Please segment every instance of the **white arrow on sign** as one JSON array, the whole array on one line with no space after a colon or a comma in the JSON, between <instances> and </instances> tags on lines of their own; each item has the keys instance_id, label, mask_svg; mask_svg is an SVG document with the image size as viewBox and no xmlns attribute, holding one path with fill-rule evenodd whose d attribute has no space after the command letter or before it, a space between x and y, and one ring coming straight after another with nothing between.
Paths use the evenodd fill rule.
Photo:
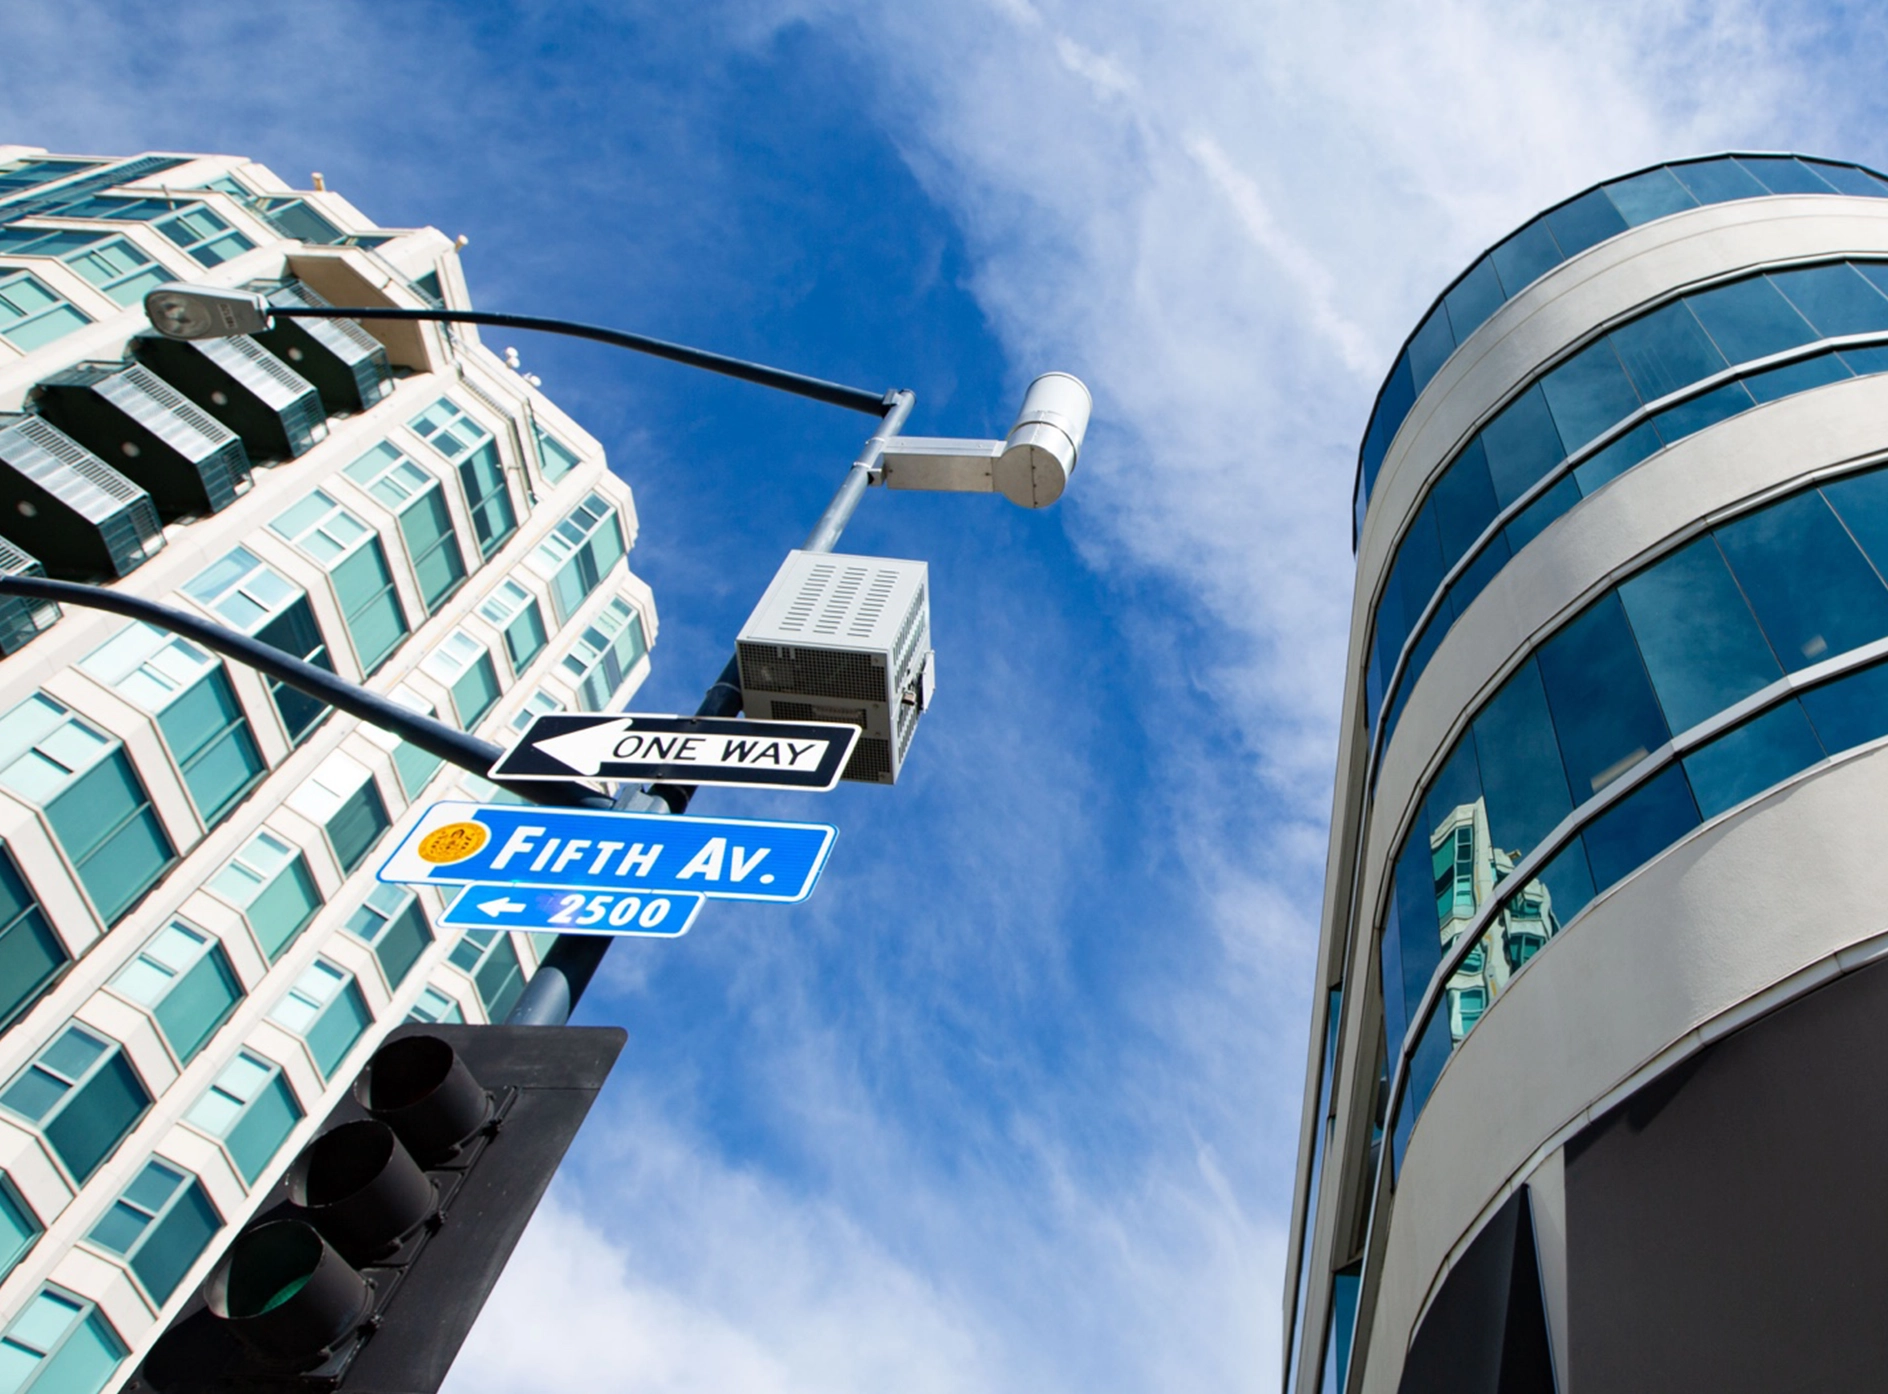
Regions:
<instances>
[{"instance_id":1,"label":"white arrow on sign","mask_svg":"<svg viewBox=\"0 0 1888 1394\"><path fill-rule=\"evenodd\" d=\"M478 908L489 916L495 916L522 911L528 907L524 902L514 901L508 898L501 897L494 899L486 900L478 903Z\"/></svg>"},{"instance_id":2,"label":"white arrow on sign","mask_svg":"<svg viewBox=\"0 0 1888 1394\"><path fill-rule=\"evenodd\" d=\"M633 718L602 723L533 742L534 748L578 773L593 776L609 762L644 762L703 768L812 771L818 768L831 743L820 739L770 737L764 734L680 734L637 729Z\"/></svg>"}]
</instances>

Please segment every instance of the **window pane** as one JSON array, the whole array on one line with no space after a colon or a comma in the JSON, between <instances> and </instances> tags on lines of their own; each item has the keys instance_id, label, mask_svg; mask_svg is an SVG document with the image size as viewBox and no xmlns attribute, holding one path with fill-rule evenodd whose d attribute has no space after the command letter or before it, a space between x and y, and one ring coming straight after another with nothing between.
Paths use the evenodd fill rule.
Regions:
<instances>
[{"instance_id":1,"label":"window pane","mask_svg":"<svg viewBox=\"0 0 1888 1394\"><path fill-rule=\"evenodd\" d=\"M337 858L345 871L353 871L391 823L384 804L373 780L369 779L352 794L327 824L327 832Z\"/></svg>"},{"instance_id":2,"label":"window pane","mask_svg":"<svg viewBox=\"0 0 1888 1394\"><path fill-rule=\"evenodd\" d=\"M67 1098L55 1117L45 1125L46 1139L71 1174L83 1184L124 1138L149 1106L152 1100L124 1055L115 1050L90 1078Z\"/></svg>"},{"instance_id":3,"label":"window pane","mask_svg":"<svg viewBox=\"0 0 1888 1394\"><path fill-rule=\"evenodd\" d=\"M1535 280L1559 264L1564 258L1544 220L1536 219L1496 247L1490 255L1506 295L1511 298Z\"/></svg>"},{"instance_id":4,"label":"window pane","mask_svg":"<svg viewBox=\"0 0 1888 1394\"><path fill-rule=\"evenodd\" d=\"M1542 391L1567 453L1575 451L1637 410L1641 404L1609 340L1602 339L1547 375L1541 383Z\"/></svg>"},{"instance_id":5,"label":"window pane","mask_svg":"<svg viewBox=\"0 0 1888 1394\"><path fill-rule=\"evenodd\" d=\"M1819 493L1812 491L1782 501L1717 530L1716 537L1785 669L1792 671L1888 633L1888 591Z\"/></svg>"},{"instance_id":6,"label":"window pane","mask_svg":"<svg viewBox=\"0 0 1888 1394\"><path fill-rule=\"evenodd\" d=\"M1641 398L1648 403L1688 386L1723 369L1727 363L1683 302L1670 304L1616 330L1609 336Z\"/></svg>"},{"instance_id":7,"label":"window pane","mask_svg":"<svg viewBox=\"0 0 1888 1394\"><path fill-rule=\"evenodd\" d=\"M45 1362L32 1386L33 1394L98 1394L110 1380L127 1351L100 1313L92 1310L59 1351Z\"/></svg>"},{"instance_id":8,"label":"window pane","mask_svg":"<svg viewBox=\"0 0 1888 1394\"><path fill-rule=\"evenodd\" d=\"M55 980L69 960L64 948L37 907L33 905L0 928L0 1031L15 1022Z\"/></svg>"},{"instance_id":9,"label":"window pane","mask_svg":"<svg viewBox=\"0 0 1888 1394\"><path fill-rule=\"evenodd\" d=\"M1809 193L1825 194L1833 192L1831 186L1806 166L1790 157L1744 156L1736 162L1754 175L1774 194Z\"/></svg>"},{"instance_id":10,"label":"window pane","mask_svg":"<svg viewBox=\"0 0 1888 1394\"><path fill-rule=\"evenodd\" d=\"M329 1077L364 1033L372 1018L357 984L350 980L330 1001L304 1037L324 1078Z\"/></svg>"},{"instance_id":11,"label":"window pane","mask_svg":"<svg viewBox=\"0 0 1888 1394\"><path fill-rule=\"evenodd\" d=\"M1492 843L1518 857L1533 849L1573 808L1539 671L1535 663L1527 663L1509 680L1476 718L1472 726Z\"/></svg>"},{"instance_id":12,"label":"window pane","mask_svg":"<svg viewBox=\"0 0 1888 1394\"><path fill-rule=\"evenodd\" d=\"M1652 420L1665 443L1669 445L1749 409L1754 402L1747 388L1740 382L1731 382L1667 409Z\"/></svg>"},{"instance_id":13,"label":"window pane","mask_svg":"<svg viewBox=\"0 0 1888 1394\"><path fill-rule=\"evenodd\" d=\"M1503 507L1513 502L1567 454L1541 388L1536 386L1514 401L1483 429L1480 438L1486 457L1495 496Z\"/></svg>"},{"instance_id":14,"label":"window pane","mask_svg":"<svg viewBox=\"0 0 1888 1394\"><path fill-rule=\"evenodd\" d=\"M1822 486L1821 492L1880 573L1888 570L1888 469L1875 469L1833 481Z\"/></svg>"},{"instance_id":15,"label":"window pane","mask_svg":"<svg viewBox=\"0 0 1888 1394\"><path fill-rule=\"evenodd\" d=\"M221 1218L199 1182L194 1180L147 1236L131 1264L132 1269L157 1303L166 1302L221 1226Z\"/></svg>"},{"instance_id":16,"label":"window pane","mask_svg":"<svg viewBox=\"0 0 1888 1394\"><path fill-rule=\"evenodd\" d=\"M246 915L266 956L274 963L314 916L322 903L312 876L299 853L294 860L279 872L247 906Z\"/></svg>"},{"instance_id":17,"label":"window pane","mask_svg":"<svg viewBox=\"0 0 1888 1394\"><path fill-rule=\"evenodd\" d=\"M1458 345L1464 341L1504 303L1505 296L1491 259L1485 258L1474 266L1446 296L1445 302Z\"/></svg>"},{"instance_id":18,"label":"window pane","mask_svg":"<svg viewBox=\"0 0 1888 1394\"><path fill-rule=\"evenodd\" d=\"M1761 276L1689 295L1687 303L1730 364L1746 362L1813 341L1818 336L1809 324L1770 282Z\"/></svg>"},{"instance_id":19,"label":"window pane","mask_svg":"<svg viewBox=\"0 0 1888 1394\"><path fill-rule=\"evenodd\" d=\"M1605 185L1606 192L1628 225L1636 227L1670 214L1697 206L1697 201L1678 182L1669 169L1659 168L1637 176Z\"/></svg>"},{"instance_id":20,"label":"window pane","mask_svg":"<svg viewBox=\"0 0 1888 1394\"><path fill-rule=\"evenodd\" d=\"M242 995L240 984L220 945L215 945L177 980L154 1013L166 1038L182 1063L190 1061L227 1018Z\"/></svg>"},{"instance_id":21,"label":"window pane","mask_svg":"<svg viewBox=\"0 0 1888 1394\"><path fill-rule=\"evenodd\" d=\"M1801 693L1799 699L1828 752L1833 754L1888 736L1888 663L1878 663Z\"/></svg>"},{"instance_id":22,"label":"window pane","mask_svg":"<svg viewBox=\"0 0 1888 1394\"><path fill-rule=\"evenodd\" d=\"M489 1019L501 1023L523 992L524 982L520 961L508 935L500 933L475 976L475 982Z\"/></svg>"},{"instance_id":23,"label":"window pane","mask_svg":"<svg viewBox=\"0 0 1888 1394\"><path fill-rule=\"evenodd\" d=\"M1659 854L1699 823L1697 808L1680 767L1670 765L1587 825L1583 837L1596 888L1607 888Z\"/></svg>"},{"instance_id":24,"label":"window pane","mask_svg":"<svg viewBox=\"0 0 1888 1394\"><path fill-rule=\"evenodd\" d=\"M1598 791L1668 739L1669 735L1617 595L1608 593L1541 647L1538 660L1572 796L1577 804Z\"/></svg>"},{"instance_id":25,"label":"window pane","mask_svg":"<svg viewBox=\"0 0 1888 1394\"><path fill-rule=\"evenodd\" d=\"M1570 258L1582 251L1626 230L1626 223L1603 189L1595 189L1546 214L1545 218L1564 256Z\"/></svg>"},{"instance_id":26,"label":"window pane","mask_svg":"<svg viewBox=\"0 0 1888 1394\"><path fill-rule=\"evenodd\" d=\"M1454 351L1455 343L1445 305L1438 304L1426 318L1410 341L1408 356L1415 383L1426 385Z\"/></svg>"},{"instance_id":27,"label":"window pane","mask_svg":"<svg viewBox=\"0 0 1888 1394\"><path fill-rule=\"evenodd\" d=\"M1703 817L1707 819L1779 783L1823 759L1823 749L1800 705L1790 700L1724 734L1684 758L1682 763Z\"/></svg>"},{"instance_id":28,"label":"window pane","mask_svg":"<svg viewBox=\"0 0 1888 1394\"><path fill-rule=\"evenodd\" d=\"M225 1139L229 1152L246 1182L253 1183L267 1166L303 1115L286 1081L277 1073L251 1100Z\"/></svg>"},{"instance_id":29,"label":"window pane","mask_svg":"<svg viewBox=\"0 0 1888 1394\"><path fill-rule=\"evenodd\" d=\"M0 1172L0 1279L5 1278L30 1249L43 1229L37 1218L19 1195L12 1182Z\"/></svg>"},{"instance_id":30,"label":"window pane","mask_svg":"<svg viewBox=\"0 0 1888 1394\"><path fill-rule=\"evenodd\" d=\"M1769 279L1825 337L1829 337L1888 329L1888 299L1850 265L1835 264L1771 273Z\"/></svg>"},{"instance_id":31,"label":"window pane","mask_svg":"<svg viewBox=\"0 0 1888 1394\"><path fill-rule=\"evenodd\" d=\"M1618 590L1671 731L1684 731L1781 677L1783 673L1713 540L1707 535L1624 583Z\"/></svg>"},{"instance_id":32,"label":"window pane","mask_svg":"<svg viewBox=\"0 0 1888 1394\"><path fill-rule=\"evenodd\" d=\"M1775 400L1854 376L1852 371L1836 353L1825 353L1815 357L1747 376L1742 380L1744 386L1758 403Z\"/></svg>"},{"instance_id":33,"label":"window pane","mask_svg":"<svg viewBox=\"0 0 1888 1394\"><path fill-rule=\"evenodd\" d=\"M1489 458L1478 439L1470 445L1435 483L1432 493L1443 563L1450 566L1463 555L1492 521L1500 507L1488 468ZM1424 593L1418 602L1419 606L1427 603L1430 594Z\"/></svg>"},{"instance_id":34,"label":"window pane","mask_svg":"<svg viewBox=\"0 0 1888 1394\"><path fill-rule=\"evenodd\" d=\"M1753 177L1728 157L1672 166L1674 174L1702 203L1707 204L1764 196L1768 191Z\"/></svg>"}]
</instances>

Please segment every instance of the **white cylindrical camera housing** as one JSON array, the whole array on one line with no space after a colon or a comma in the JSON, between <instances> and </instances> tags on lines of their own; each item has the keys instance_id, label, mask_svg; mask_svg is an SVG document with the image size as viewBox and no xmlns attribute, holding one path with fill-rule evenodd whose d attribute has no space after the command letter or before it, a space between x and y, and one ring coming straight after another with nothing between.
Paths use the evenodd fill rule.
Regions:
<instances>
[{"instance_id":1,"label":"white cylindrical camera housing","mask_svg":"<svg viewBox=\"0 0 1888 1394\"><path fill-rule=\"evenodd\" d=\"M1091 393L1079 379L1067 373L1054 372L1038 376L1027 389L1018 418L1006 439L1004 451L992 467L995 489L1017 505L1034 508L1049 506L1061 496L1076 465L1092 408Z\"/></svg>"}]
</instances>

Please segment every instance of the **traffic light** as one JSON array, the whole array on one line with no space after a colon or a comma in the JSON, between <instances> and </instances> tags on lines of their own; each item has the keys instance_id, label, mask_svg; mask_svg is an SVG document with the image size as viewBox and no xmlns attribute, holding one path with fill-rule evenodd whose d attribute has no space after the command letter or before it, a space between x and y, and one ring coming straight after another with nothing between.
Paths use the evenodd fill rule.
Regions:
<instances>
[{"instance_id":1,"label":"traffic light","mask_svg":"<svg viewBox=\"0 0 1888 1394\"><path fill-rule=\"evenodd\" d=\"M627 1037L621 1028L404 1026L387 1039L248 1225L231 1242L199 1290L151 1351L125 1388L155 1394L316 1394L320 1391L427 1394L437 1390Z\"/></svg>"}]
</instances>

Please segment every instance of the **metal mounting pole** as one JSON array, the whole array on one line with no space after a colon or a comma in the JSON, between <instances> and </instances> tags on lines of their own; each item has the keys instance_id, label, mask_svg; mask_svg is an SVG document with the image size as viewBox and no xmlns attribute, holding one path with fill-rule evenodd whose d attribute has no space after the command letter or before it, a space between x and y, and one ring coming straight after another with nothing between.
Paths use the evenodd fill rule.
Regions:
<instances>
[{"instance_id":1,"label":"metal mounting pole","mask_svg":"<svg viewBox=\"0 0 1888 1394\"><path fill-rule=\"evenodd\" d=\"M560 934L541 960L537 971L505 1021L507 1025L564 1025L614 940L609 936ZM879 429L867 440L801 549L831 553L858 505L888 441L899 433L915 402L915 394L906 388L887 393ZM697 786L659 783L644 791L630 783L622 785L612 805L620 810L685 813ZM742 704L737 657L731 657L698 706L696 716L737 716Z\"/></svg>"}]
</instances>

